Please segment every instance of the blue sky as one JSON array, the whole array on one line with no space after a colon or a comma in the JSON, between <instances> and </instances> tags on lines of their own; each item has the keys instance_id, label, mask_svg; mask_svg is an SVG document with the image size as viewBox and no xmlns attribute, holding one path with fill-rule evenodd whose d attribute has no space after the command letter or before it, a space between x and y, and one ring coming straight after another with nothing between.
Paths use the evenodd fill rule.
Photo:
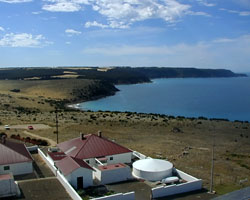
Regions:
<instances>
[{"instance_id":1,"label":"blue sky","mask_svg":"<svg viewBox=\"0 0 250 200\"><path fill-rule=\"evenodd\" d=\"M0 67L60 66L154 66L177 67L220 68L226 68L238 72L250 71L250 0L119 0L0 0Z\"/></svg>"}]
</instances>

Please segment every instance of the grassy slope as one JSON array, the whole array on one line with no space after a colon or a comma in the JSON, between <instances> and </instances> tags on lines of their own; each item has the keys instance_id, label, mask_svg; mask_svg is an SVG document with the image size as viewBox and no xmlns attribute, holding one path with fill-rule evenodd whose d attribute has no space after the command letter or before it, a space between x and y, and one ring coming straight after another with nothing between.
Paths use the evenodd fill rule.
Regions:
<instances>
[{"instance_id":1,"label":"grassy slope","mask_svg":"<svg viewBox=\"0 0 250 200\"><path fill-rule=\"evenodd\" d=\"M212 139L215 134L215 189L220 193L227 192L245 186L250 185L249 181L241 185L239 181L247 178L250 180L250 123L206 121L202 120L177 119L171 119L161 116L145 115L121 113L85 112L68 111L59 113L59 126L60 141L64 141L79 136L79 132L88 133L95 133L99 130L103 131L104 136L115 140L121 144L150 156L158 158L168 158L178 168L184 171L204 180L204 186L208 188L210 174L211 149ZM36 81L0 81L0 121L4 124L43 123L54 126L55 115L51 112L55 109L46 101L48 98L55 99L74 98L71 93L74 87L81 88L87 91L93 82L88 80L73 80ZM55 140L54 128L42 131L34 130L35 133ZM32 113L17 112L13 107L20 106L30 109L38 107L39 111ZM175 133L172 131L173 127L178 127L182 131ZM12 89L21 89L20 93L9 92ZM15 133L22 133L17 130L10 130L10 134ZM188 155L183 155L184 151ZM5 104L9 104L6 108Z\"/></svg>"}]
</instances>

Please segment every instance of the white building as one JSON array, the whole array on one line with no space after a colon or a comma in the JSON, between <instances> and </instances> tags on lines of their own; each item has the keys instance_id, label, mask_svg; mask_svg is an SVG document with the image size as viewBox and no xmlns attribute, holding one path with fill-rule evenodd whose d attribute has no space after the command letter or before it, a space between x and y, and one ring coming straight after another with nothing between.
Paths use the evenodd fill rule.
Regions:
<instances>
[{"instance_id":1,"label":"white building","mask_svg":"<svg viewBox=\"0 0 250 200\"><path fill-rule=\"evenodd\" d=\"M4 174L11 173L14 175L19 175L31 173L33 172L33 160L29 152L24 144L12 142L7 140L3 139L0 144L0 174Z\"/></svg>"},{"instance_id":2,"label":"white building","mask_svg":"<svg viewBox=\"0 0 250 200\"><path fill-rule=\"evenodd\" d=\"M13 175L11 174L3 174L1 175L0 176L0 198L13 196L17 196L20 195L20 191L17 184L14 181Z\"/></svg>"},{"instance_id":3,"label":"white building","mask_svg":"<svg viewBox=\"0 0 250 200\"><path fill-rule=\"evenodd\" d=\"M65 153L66 155L83 160L91 166L100 165L101 165L101 163L105 165L121 163L131 163L132 153L132 151L116 143L105 138L99 133L99 135L98 136L94 134L85 135L81 134L79 138L77 138L61 143L57 145L61 151Z\"/></svg>"},{"instance_id":4,"label":"white building","mask_svg":"<svg viewBox=\"0 0 250 200\"><path fill-rule=\"evenodd\" d=\"M93 185L93 179L97 179L101 184L113 183L127 180L132 178L130 168L124 163L131 163L132 151L116 143L105 138L100 133L97 135L93 134L85 135L81 134L79 138L77 138L58 144L59 152L48 152L48 158L53 161L54 165L62 172L67 180L76 188L87 187ZM80 183L83 179L83 185Z\"/></svg>"},{"instance_id":5,"label":"white building","mask_svg":"<svg viewBox=\"0 0 250 200\"><path fill-rule=\"evenodd\" d=\"M112 165L108 165L100 166L96 167L94 173L95 178L101 183L99 184L107 184L119 182L126 181L132 179L131 170L129 166L124 164L110 164Z\"/></svg>"},{"instance_id":6,"label":"white building","mask_svg":"<svg viewBox=\"0 0 250 200\"><path fill-rule=\"evenodd\" d=\"M62 159L56 163L56 166L64 176L67 180L73 187L77 189L81 189L86 188L93 185L93 172L92 174L93 169L86 163L82 160L75 158L69 157L71 156L66 156L66 157Z\"/></svg>"}]
</instances>

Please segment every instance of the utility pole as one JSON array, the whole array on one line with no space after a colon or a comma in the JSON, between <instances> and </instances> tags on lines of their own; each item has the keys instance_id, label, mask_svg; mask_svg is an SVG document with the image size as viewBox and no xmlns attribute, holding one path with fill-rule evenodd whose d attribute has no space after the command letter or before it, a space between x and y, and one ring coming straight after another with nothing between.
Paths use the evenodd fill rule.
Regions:
<instances>
[{"instance_id":1,"label":"utility pole","mask_svg":"<svg viewBox=\"0 0 250 200\"><path fill-rule=\"evenodd\" d=\"M57 140L59 139L58 136L58 112L57 107L55 111L56 115L56 127L57 141L57 145L59 141Z\"/></svg>"},{"instance_id":2,"label":"utility pole","mask_svg":"<svg viewBox=\"0 0 250 200\"><path fill-rule=\"evenodd\" d=\"M215 192L213 189L214 175L214 148L215 144L214 133L213 135L212 150L212 154L211 167L211 171L210 184L210 188L209 192L210 194L214 194Z\"/></svg>"}]
</instances>

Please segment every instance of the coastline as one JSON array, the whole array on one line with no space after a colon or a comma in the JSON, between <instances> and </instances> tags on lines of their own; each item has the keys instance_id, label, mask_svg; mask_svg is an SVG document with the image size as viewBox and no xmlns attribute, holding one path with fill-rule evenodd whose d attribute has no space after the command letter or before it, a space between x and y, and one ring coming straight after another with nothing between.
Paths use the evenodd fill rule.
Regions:
<instances>
[{"instance_id":1,"label":"coastline","mask_svg":"<svg viewBox=\"0 0 250 200\"><path fill-rule=\"evenodd\" d=\"M106 112L111 112L132 113L139 113L148 114L159 115L163 115L167 117L180 118L195 119L204 118L208 120L229 121L233 122L234 121L250 122L250 119L243 116L245 116L244 112L242 116L234 118L232 114L230 115L225 115L222 113L218 113L214 115L208 114L209 115L203 114L199 114L199 112L195 114L190 113L190 115L187 113L180 113L178 110L177 114L174 114L170 112L169 113L165 112L158 112L146 111L146 112L139 110L134 110L130 109L126 110L122 109L116 109L118 108L112 109L104 108L104 109L97 107L96 109L86 108L85 109L81 108L79 104L91 101L93 101L112 96L116 95L117 90L116 92L115 92L111 95L102 95L96 96L90 99L76 102L74 103L67 104L67 107L71 109L83 111L89 111L94 112L99 111ZM115 85L115 87L121 85L133 85L149 83L153 83L157 80L166 79L170 79L168 78L155 78L155 79L151 79L150 82L145 82L133 84L123 84ZM220 79L237 78L248 78L246 77L221 77ZM178 78L183 80L186 79L203 79L205 78ZM219 77L206 77L205 79L219 79L217 78ZM107 104L107 100L105 103ZM175 79L177 78L172 78Z\"/></svg>"}]
</instances>

